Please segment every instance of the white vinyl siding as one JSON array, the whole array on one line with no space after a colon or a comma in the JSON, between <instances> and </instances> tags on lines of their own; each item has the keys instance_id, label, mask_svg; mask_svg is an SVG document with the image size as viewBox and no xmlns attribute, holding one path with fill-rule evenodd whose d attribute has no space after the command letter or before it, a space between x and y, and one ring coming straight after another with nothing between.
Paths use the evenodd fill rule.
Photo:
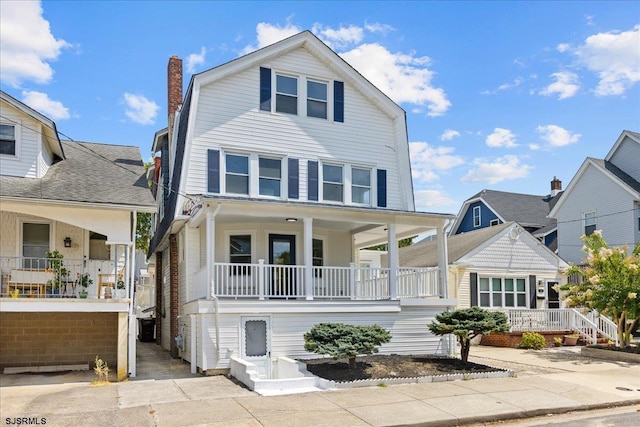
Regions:
<instances>
[{"instance_id":1,"label":"white vinyl siding","mask_svg":"<svg viewBox=\"0 0 640 427\"><path fill-rule=\"evenodd\" d=\"M611 246L618 246L626 244L632 247L637 223L637 217L634 210L635 204L634 197L619 184L593 166L588 166L576 184L570 192L563 194L563 203L560 207L556 216L558 223L558 254L563 260L580 265L587 255L580 250L583 244L579 238L585 233L582 213L597 210L597 229L602 230L605 241Z\"/></svg>"},{"instance_id":2,"label":"white vinyl siding","mask_svg":"<svg viewBox=\"0 0 640 427\"><path fill-rule=\"evenodd\" d=\"M411 181L409 165L400 169L397 164L404 164L397 158L408 149L394 146L398 132L404 132L404 122L397 124L370 101L345 82L345 122L340 124L339 134L333 121L309 118L305 115L269 114L259 110L259 73L257 67L253 67L200 88L191 151L186 154L186 192L190 194L206 194L207 182L207 149L236 150L240 152L267 153L276 157L294 157L300 160L300 201L307 201L307 160L331 160L342 163L373 165L387 171L387 207L391 209L406 209L412 201L405 197L407 184ZM298 49L263 65L274 70L295 70L296 74L316 78L320 81L332 81L341 78L304 49ZM399 169L404 176L401 181Z\"/></svg>"},{"instance_id":3,"label":"white vinyl siding","mask_svg":"<svg viewBox=\"0 0 640 427\"><path fill-rule=\"evenodd\" d=\"M620 144L609 160L615 165L636 180L640 182L640 144L627 136Z\"/></svg>"},{"instance_id":4,"label":"white vinyl siding","mask_svg":"<svg viewBox=\"0 0 640 427\"><path fill-rule=\"evenodd\" d=\"M41 139L39 134L41 130L41 124L4 102L2 102L2 117L0 123L14 126L16 142L16 151L15 155L0 155L0 161L2 165L1 175L34 178L38 178L38 167Z\"/></svg>"}]
</instances>

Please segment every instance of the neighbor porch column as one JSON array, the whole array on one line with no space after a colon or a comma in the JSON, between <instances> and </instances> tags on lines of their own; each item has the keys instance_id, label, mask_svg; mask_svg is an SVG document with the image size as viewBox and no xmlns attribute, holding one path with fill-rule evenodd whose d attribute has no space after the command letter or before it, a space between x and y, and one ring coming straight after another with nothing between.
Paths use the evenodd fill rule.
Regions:
<instances>
[{"instance_id":1,"label":"neighbor porch column","mask_svg":"<svg viewBox=\"0 0 640 427\"><path fill-rule=\"evenodd\" d=\"M390 299L397 299L397 277L399 262L399 257L398 244L396 234L396 224L387 224L388 243L389 275L389 289Z\"/></svg>"},{"instance_id":2,"label":"neighbor porch column","mask_svg":"<svg viewBox=\"0 0 640 427\"><path fill-rule=\"evenodd\" d=\"M304 281L306 300L313 300L313 222L313 218L303 218L304 231L303 236L304 252L304 263L305 267L304 272Z\"/></svg>"},{"instance_id":3,"label":"neighbor porch column","mask_svg":"<svg viewBox=\"0 0 640 427\"><path fill-rule=\"evenodd\" d=\"M117 381L122 381L127 378L128 370L127 358L128 354L127 348L128 338L128 312L118 312L117 329L118 333L117 344Z\"/></svg>"},{"instance_id":4,"label":"neighbor porch column","mask_svg":"<svg viewBox=\"0 0 640 427\"><path fill-rule=\"evenodd\" d=\"M437 228L437 246L438 256L439 278L439 286L438 293L441 298L448 298L448 255L447 238L444 224Z\"/></svg>"},{"instance_id":5,"label":"neighbor porch column","mask_svg":"<svg viewBox=\"0 0 640 427\"><path fill-rule=\"evenodd\" d=\"M206 279L207 283L205 284L207 291L206 295L207 299L211 299L214 294L212 287L213 273L215 258L215 218L213 212L208 211L206 215L206 243L205 247L206 253Z\"/></svg>"}]
</instances>

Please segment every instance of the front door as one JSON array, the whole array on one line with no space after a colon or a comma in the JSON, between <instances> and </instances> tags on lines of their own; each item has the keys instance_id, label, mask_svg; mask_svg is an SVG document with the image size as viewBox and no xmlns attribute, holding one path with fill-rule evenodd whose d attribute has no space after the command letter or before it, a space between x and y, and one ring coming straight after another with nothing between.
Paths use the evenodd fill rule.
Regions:
<instances>
[{"instance_id":1,"label":"front door","mask_svg":"<svg viewBox=\"0 0 640 427\"><path fill-rule=\"evenodd\" d=\"M286 266L291 266L296 264L295 256L296 252L294 235L269 234L269 263L271 266L271 295L276 296L292 297L297 296L294 270L286 268Z\"/></svg>"},{"instance_id":2,"label":"front door","mask_svg":"<svg viewBox=\"0 0 640 427\"><path fill-rule=\"evenodd\" d=\"M241 337L242 359L254 364L261 378L267 379L271 378L270 340L270 324L269 317L242 317L242 330Z\"/></svg>"},{"instance_id":3,"label":"front door","mask_svg":"<svg viewBox=\"0 0 640 427\"><path fill-rule=\"evenodd\" d=\"M559 295L558 291L553 288L559 283L556 281L548 281L547 284L547 304L548 304L547 308L552 309L556 309L560 308L560 304Z\"/></svg>"}]
</instances>

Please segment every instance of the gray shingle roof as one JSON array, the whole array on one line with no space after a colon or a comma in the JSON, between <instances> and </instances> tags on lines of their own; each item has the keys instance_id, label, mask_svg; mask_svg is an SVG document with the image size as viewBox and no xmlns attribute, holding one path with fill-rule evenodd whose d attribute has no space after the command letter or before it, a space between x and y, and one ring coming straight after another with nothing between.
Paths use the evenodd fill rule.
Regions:
<instances>
[{"instance_id":1,"label":"gray shingle roof","mask_svg":"<svg viewBox=\"0 0 640 427\"><path fill-rule=\"evenodd\" d=\"M81 142L61 141L67 159L59 161L51 166L42 179L5 176L0 176L0 196L42 200L79 202L153 208L155 203L148 187L140 154L139 147Z\"/></svg>"},{"instance_id":2,"label":"gray shingle roof","mask_svg":"<svg viewBox=\"0 0 640 427\"><path fill-rule=\"evenodd\" d=\"M480 197L499 215L506 221L514 221L526 228L540 228L555 224L556 220L547 217L552 207L557 201L562 193L560 193L553 197L549 195L544 196L523 194L490 190L483 190L470 198L469 200L475 199Z\"/></svg>"},{"instance_id":3,"label":"gray shingle roof","mask_svg":"<svg viewBox=\"0 0 640 427\"><path fill-rule=\"evenodd\" d=\"M488 227L465 233L455 235L447 237L448 257L449 263L455 262L474 249L494 236L511 226L514 222L508 222L496 226ZM401 266L416 267L430 267L437 266L438 262L437 242L435 241L423 241L410 246L399 249L399 262Z\"/></svg>"}]
</instances>

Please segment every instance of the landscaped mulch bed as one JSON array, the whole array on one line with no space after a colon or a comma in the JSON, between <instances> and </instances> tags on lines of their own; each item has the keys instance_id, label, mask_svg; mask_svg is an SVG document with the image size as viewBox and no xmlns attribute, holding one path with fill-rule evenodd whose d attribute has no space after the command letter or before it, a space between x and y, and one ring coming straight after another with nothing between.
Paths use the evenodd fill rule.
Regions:
<instances>
[{"instance_id":1,"label":"landscaped mulch bed","mask_svg":"<svg viewBox=\"0 0 640 427\"><path fill-rule=\"evenodd\" d=\"M444 375L449 374L460 374L497 371L496 368L470 362L464 363L459 359L401 355L370 355L356 358L356 369L350 370L347 360L335 360L324 358L301 361L307 364L307 370L315 375L325 379L340 382L368 379L409 378Z\"/></svg>"}]
</instances>

